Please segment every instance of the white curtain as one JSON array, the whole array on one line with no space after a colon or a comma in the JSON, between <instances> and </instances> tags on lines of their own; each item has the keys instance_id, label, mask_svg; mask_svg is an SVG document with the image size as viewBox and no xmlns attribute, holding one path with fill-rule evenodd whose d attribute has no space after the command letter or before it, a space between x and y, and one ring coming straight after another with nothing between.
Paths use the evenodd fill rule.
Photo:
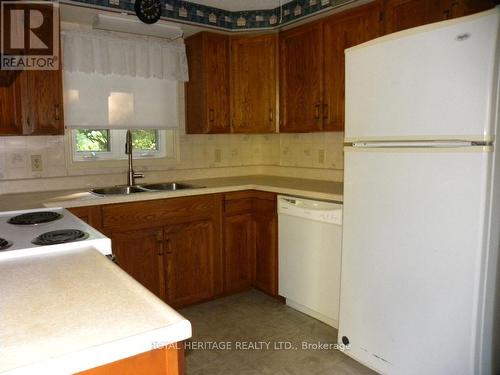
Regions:
<instances>
[{"instance_id":1,"label":"white curtain","mask_svg":"<svg viewBox=\"0 0 500 375\"><path fill-rule=\"evenodd\" d=\"M188 80L188 69L185 45L180 41L170 41L151 37L132 35L124 35L111 32L96 30L81 30L62 30L63 42L63 67L66 72L93 73L104 75L111 74L125 76L163 79L184 82Z\"/></svg>"},{"instance_id":2,"label":"white curtain","mask_svg":"<svg viewBox=\"0 0 500 375\"><path fill-rule=\"evenodd\" d=\"M65 125L70 128L109 129L143 129L147 128L160 129L178 127L179 118L178 95L178 82L164 79L133 77L110 74L106 75L91 73L63 72Z\"/></svg>"}]
</instances>

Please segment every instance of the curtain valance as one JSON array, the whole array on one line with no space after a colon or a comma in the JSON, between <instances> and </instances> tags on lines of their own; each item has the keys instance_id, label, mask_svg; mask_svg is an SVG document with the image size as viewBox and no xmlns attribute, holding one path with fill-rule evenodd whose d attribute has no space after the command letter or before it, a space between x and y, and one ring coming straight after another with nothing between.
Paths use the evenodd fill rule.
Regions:
<instances>
[{"instance_id":1,"label":"curtain valance","mask_svg":"<svg viewBox=\"0 0 500 375\"><path fill-rule=\"evenodd\" d=\"M76 29L62 31L64 60L63 65L64 70L68 72L91 73L106 75L110 74L135 77L164 79L184 82L188 80L188 68L184 42L180 41L170 41L151 37L119 34L111 32L96 30L84 30Z\"/></svg>"}]
</instances>

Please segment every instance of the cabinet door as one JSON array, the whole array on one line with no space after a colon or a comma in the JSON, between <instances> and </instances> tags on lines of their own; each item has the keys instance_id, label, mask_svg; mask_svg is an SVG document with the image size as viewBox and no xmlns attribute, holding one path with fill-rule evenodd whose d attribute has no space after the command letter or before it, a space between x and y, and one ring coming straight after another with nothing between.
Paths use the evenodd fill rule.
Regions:
<instances>
[{"instance_id":1,"label":"cabinet door","mask_svg":"<svg viewBox=\"0 0 500 375\"><path fill-rule=\"evenodd\" d=\"M231 40L231 120L232 132L241 133L256 133L275 132L276 84L276 34L253 37L236 37Z\"/></svg>"},{"instance_id":2,"label":"cabinet door","mask_svg":"<svg viewBox=\"0 0 500 375\"><path fill-rule=\"evenodd\" d=\"M255 247L255 276L254 285L258 288L272 295L278 295L278 257L277 234L277 219L275 202L271 202L267 200L263 200L256 198L254 202Z\"/></svg>"},{"instance_id":3,"label":"cabinet door","mask_svg":"<svg viewBox=\"0 0 500 375\"><path fill-rule=\"evenodd\" d=\"M186 134L199 134L208 132L206 114L206 96L204 80L205 75L204 70L203 41L202 33L186 38L185 43L189 74L189 81L185 83L185 104Z\"/></svg>"},{"instance_id":4,"label":"cabinet door","mask_svg":"<svg viewBox=\"0 0 500 375\"><path fill-rule=\"evenodd\" d=\"M453 2L452 13L452 18L464 16L487 10L495 6L498 1L492 0L457 0Z\"/></svg>"},{"instance_id":5,"label":"cabinet door","mask_svg":"<svg viewBox=\"0 0 500 375\"><path fill-rule=\"evenodd\" d=\"M210 133L230 133L229 110L229 41L227 36L218 34L211 34L207 33L204 43L206 78L206 89L208 129Z\"/></svg>"},{"instance_id":6,"label":"cabinet door","mask_svg":"<svg viewBox=\"0 0 500 375\"><path fill-rule=\"evenodd\" d=\"M242 290L251 286L254 260L254 240L253 219L251 214L240 214L242 215L226 216L224 223L224 267L225 273L224 284L224 288L226 292Z\"/></svg>"},{"instance_id":7,"label":"cabinet door","mask_svg":"<svg viewBox=\"0 0 500 375\"><path fill-rule=\"evenodd\" d=\"M62 85L61 70L43 71L23 71L20 76L22 83L23 111L24 115L24 134L29 135L55 135L64 133L62 105Z\"/></svg>"},{"instance_id":8,"label":"cabinet door","mask_svg":"<svg viewBox=\"0 0 500 375\"><path fill-rule=\"evenodd\" d=\"M442 21L451 17L452 4L453 0L385 0L384 5L384 25L386 34L414 27L434 22Z\"/></svg>"},{"instance_id":9,"label":"cabinet door","mask_svg":"<svg viewBox=\"0 0 500 375\"><path fill-rule=\"evenodd\" d=\"M227 35L205 32L201 32L186 39L185 43L189 69L189 80L185 85L186 133L191 134L216 133L230 133L229 108L229 40Z\"/></svg>"},{"instance_id":10,"label":"cabinet door","mask_svg":"<svg viewBox=\"0 0 500 375\"><path fill-rule=\"evenodd\" d=\"M20 101L19 86L16 80L8 86L0 86L0 135L20 135L22 132L22 126L20 116Z\"/></svg>"},{"instance_id":11,"label":"cabinet door","mask_svg":"<svg viewBox=\"0 0 500 375\"><path fill-rule=\"evenodd\" d=\"M323 129L327 131L342 131L344 128L345 84L345 59L344 50L348 48L380 36L380 30L381 26L380 17L381 10L378 1L366 6L362 6L333 16L326 19L323 26L324 34L324 88Z\"/></svg>"},{"instance_id":12,"label":"cabinet door","mask_svg":"<svg viewBox=\"0 0 500 375\"><path fill-rule=\"evenodd\" d=\"M280 33L280 132L304 132L321 130L322 125L321 106L322 108L323 57L322 22L314 22Z\"/></svg>"},{"instance_id":13,"label":"cabinet door","mask_svg":"<svg viewBox=\"0 0 500 375\"><path fill-rule=\"evenodd\" d=\"M201 301L210 298L214 295L214 276L213 272L214 266L213 256L214 252L213 245L214 231L212 222L208 220L199 221L169 226L165 229L165 239L166 285L167 303L173 306L178 307Z\"/></svg>"},{"instance_id":14,"label":"cabinet door","mask_svg":"<svg viewBox=\"0 0 500 375\"><path fill-rule=\"evenodd\" d=\"M149 290L160 298L164 299L165 295L164 278L164 272L162 259L164 255L163 240L163 232L161 228L148 229L118 232L110 234L112 242L113 252L116 257L117 264L125 271Z\"/></svg>"}]
</instances>

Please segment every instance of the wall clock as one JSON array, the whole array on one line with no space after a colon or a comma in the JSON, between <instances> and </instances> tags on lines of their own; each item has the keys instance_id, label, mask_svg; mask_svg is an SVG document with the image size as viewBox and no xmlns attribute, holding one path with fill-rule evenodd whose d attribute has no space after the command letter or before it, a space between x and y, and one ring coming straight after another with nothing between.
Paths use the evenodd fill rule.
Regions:
<instances>
[{"instance_id":1,"label":"wall clock","mask_svg":"<svg viewBox=\"0 0 500 375\"><path fill-rule=\"evenodd\" d=\"M143 22L147 24L152 24L156 22L160 19L161 13L161 0L135 0L135 11L138 18Z\"/></svg>"}]
</instances>

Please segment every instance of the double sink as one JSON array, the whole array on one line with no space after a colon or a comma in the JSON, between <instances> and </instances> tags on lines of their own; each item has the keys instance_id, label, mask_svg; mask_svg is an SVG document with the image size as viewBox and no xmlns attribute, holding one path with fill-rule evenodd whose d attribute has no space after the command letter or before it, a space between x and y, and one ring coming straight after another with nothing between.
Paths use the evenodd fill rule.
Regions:
<instances>
[{"instance_id":1,"label":"double sink","mask_svg":"<svg viewBox=\"0 0 500 375\"><path fill-rule=\"evenodd\" d=\"M166 183L160 183L140 185L120 185L109 187L99 188L93 189L89 192L100 196L113 195L125 195L146 192L173 191L191 189L204 188L204 186L190 185L192 184L173 182Z\"/></svg>"}]
</instances>

